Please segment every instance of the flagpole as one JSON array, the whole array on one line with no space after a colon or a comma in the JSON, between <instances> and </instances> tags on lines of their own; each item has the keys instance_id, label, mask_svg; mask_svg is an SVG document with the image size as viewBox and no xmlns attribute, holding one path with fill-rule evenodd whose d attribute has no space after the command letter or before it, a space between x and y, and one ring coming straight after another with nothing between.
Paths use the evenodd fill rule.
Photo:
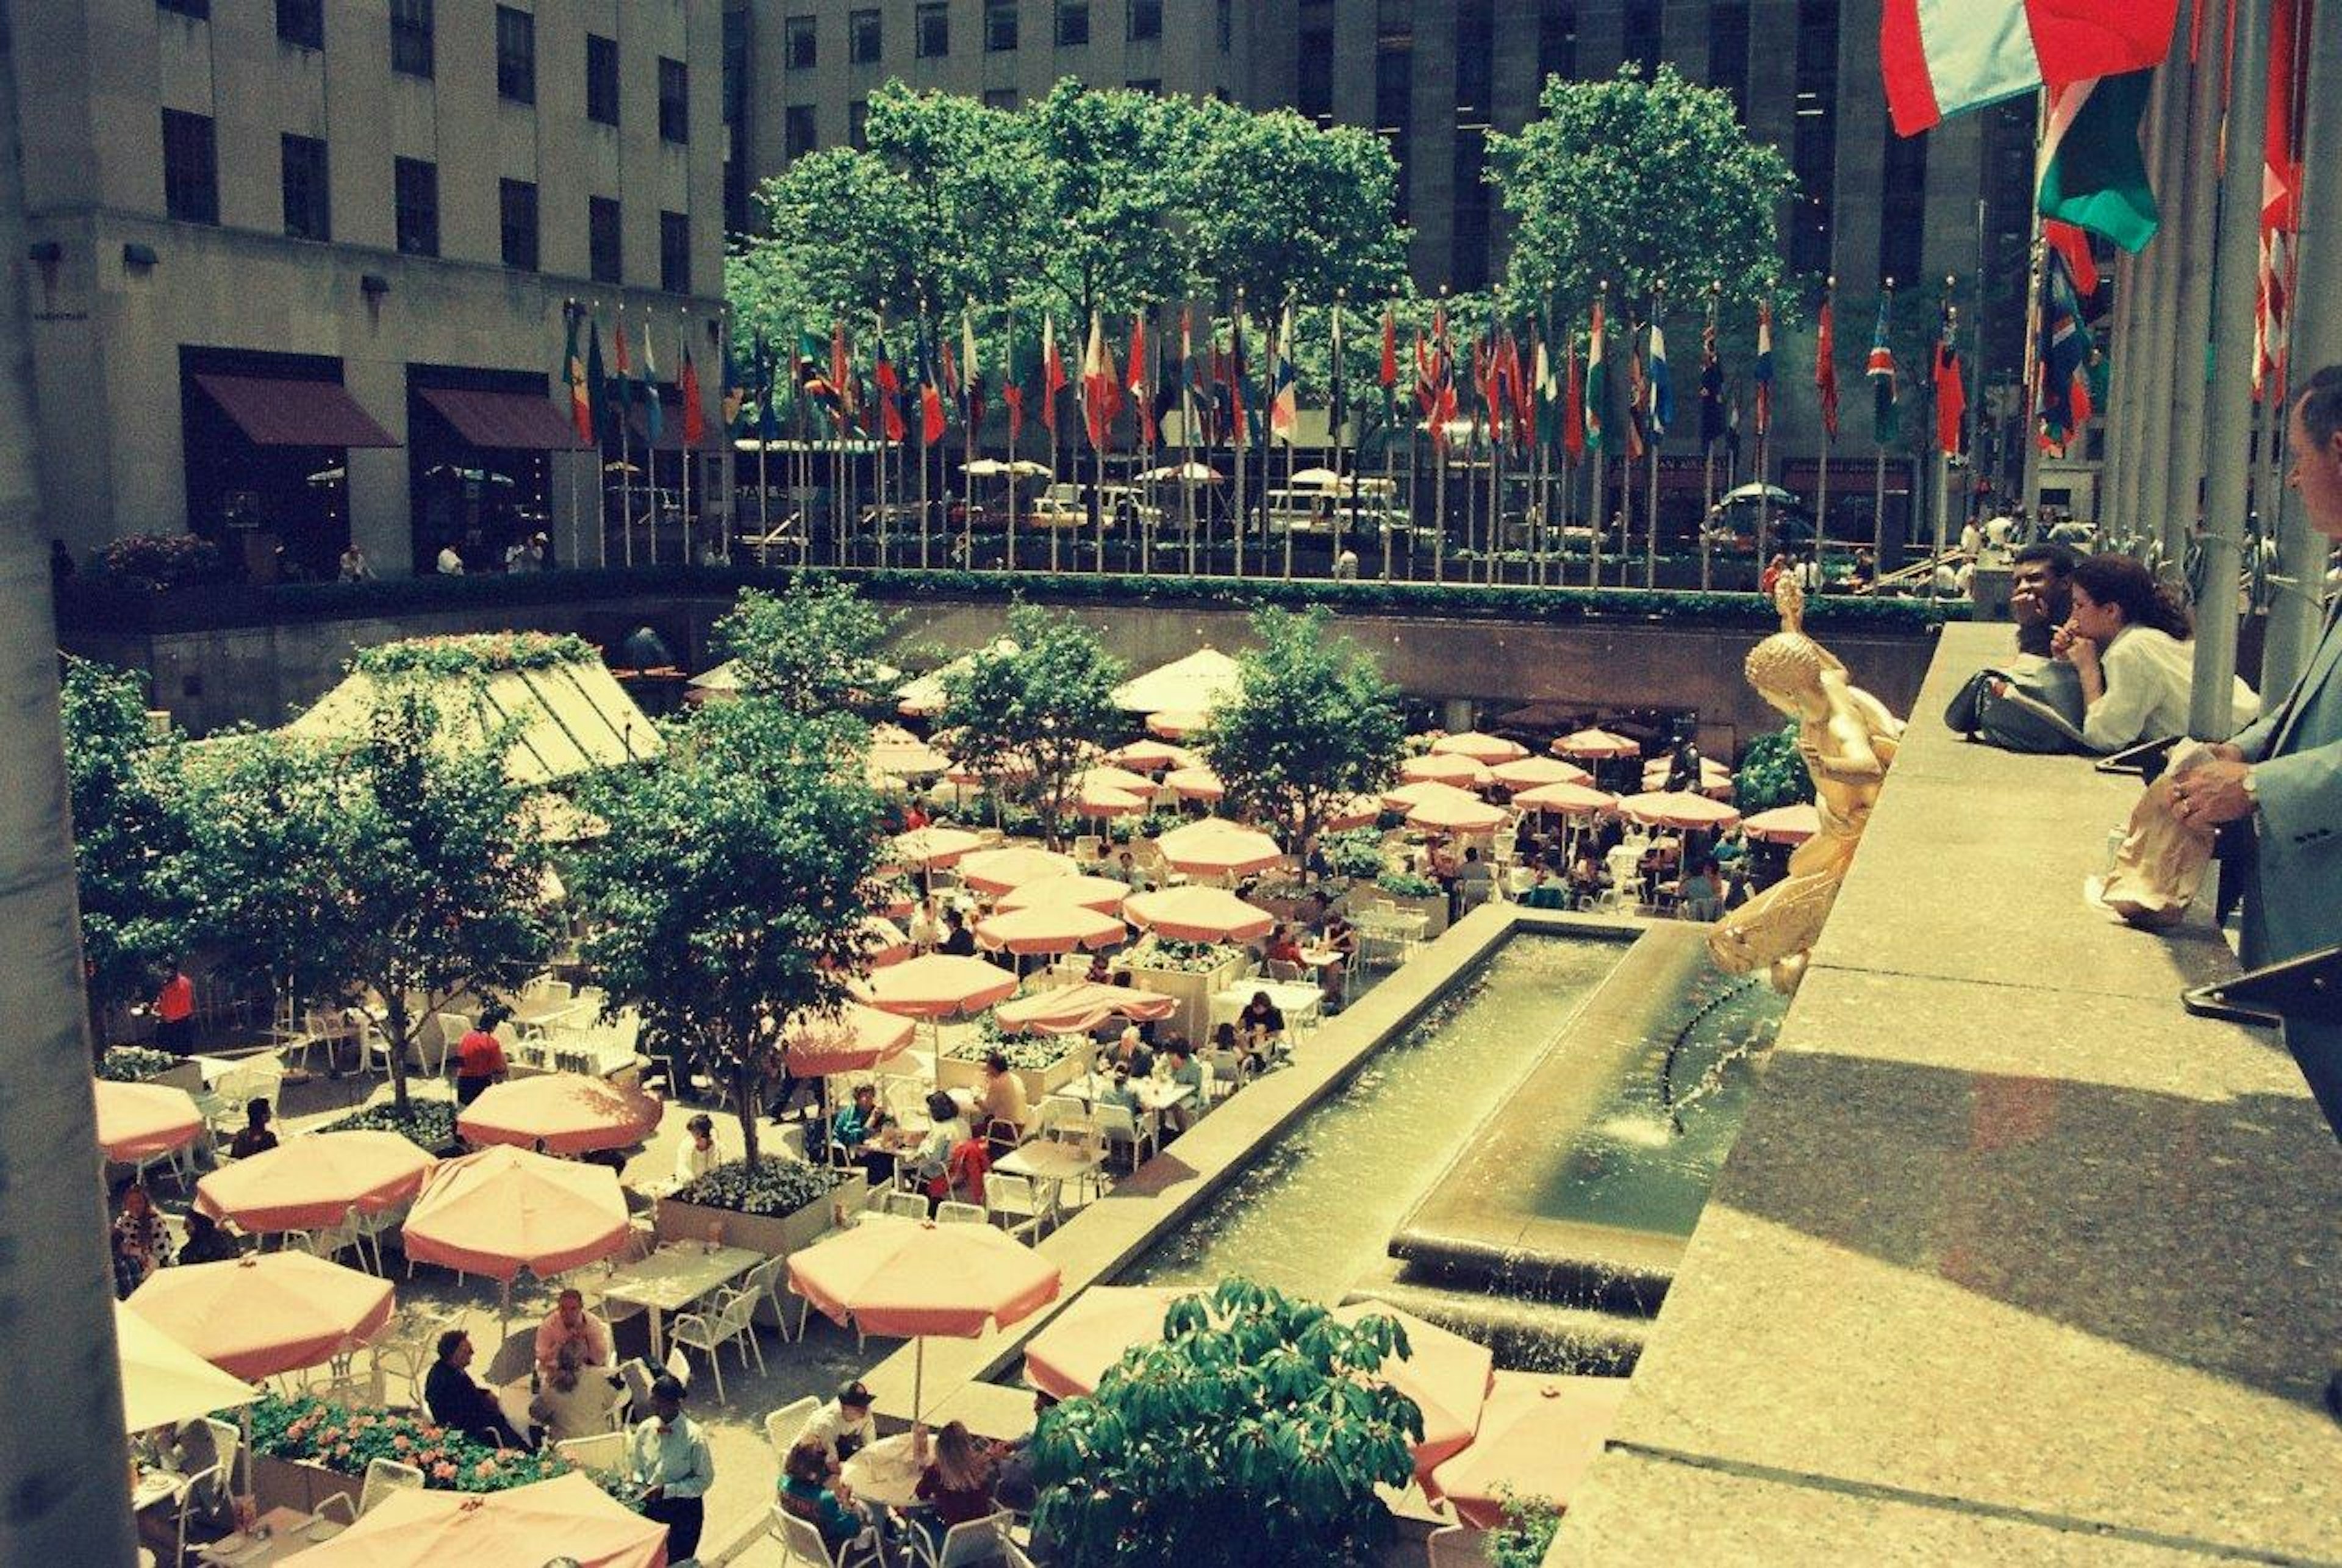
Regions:
<instances>
[{"instance_id":1,"label":"flagpole","mask_svg":"<svg viewBox=\"0 0 2342 1568\"><path fill-rule=\"evenodd\" d=\"M1827 588L1827 573L1824 565L1828 540L1828 498L1834 415L1822 418L1821 457L1817 486L1816 573L1817 596ZM1832 362L1830 371L1833 389L1835 385L1834 342L1835 333L1834 299L1835 275L1826 276L1824 304L1832 325L1832 342L1822 346ZM1876 558L1874 554L1873 570L1876 574Z\"/></svg>"},{"instance_id":2,"label":"flagpole","mask_svg":"<svg viewBox=\"0 0 2342 1568\"><path fill-rule=\"evenodd\" d=\"M1588 440L1592 466L1590 494L1589 587L1599 589L1600 584L1602 546L1606 530L1606 451L1608 412L1606 408L1601 411L1604 424L1589 434L1596 438ZM1607 279L1598 281L1596 307L1597 315L1606 315ZM1586 392L1589 397L1593 391L1593 343L1590 335ZM1607 364L1604 365L1603 402L1608 403Z\"/></svg>"},{"instance_id":3,"label":"flagpole","mask_svg":"<svg viewBox=\"0 0 2342 1568\"><path fill-rule=\"evenodd\" d=\"M1658 482L1659 449L1663 434L1659 414L1659 369L1665 360L1654 352L1646 362L1649 414L1647 437L1647 484L1646 518L1646 555L1645 587L1647 591L1656 589L1656 568L1658 537ZM1650 330L1653 344L1663 343L1664 285L1654 283Z\"/></svg>"},{"instance_id":4,"label":"flagpole","mask_svg":"<svg viewBox=\"0 0 2342 1568\"><path fill-rule=\"evenodd\" d=\"M1397 431L1396 350L1397 292L1395 288L1386 305L1387 337L1392 363L1392 378L1384 384L1386 419L1383 434L1384 477L1386 488L1382 502L1384 510L1381 529L1381 580L1386 583L1392 580L1393 534L1390 513L1396 500L1396 462L1392 444ZM1413 513L1415 497L1410 489L1408 541L1411 558L1415 536ZM1410 455L1412 459L1412 434L1409 430Z\"/></svg>"},{"instance_id":5,"label":"flagpole","mask_svg":"<svg viewBox=\"0 0 2342 1568\"><path fill-rule=\"evenodd\" d=\"M1941 569L1949 545L1948 523L1950 473L1950 454L1946 451L1942 439L1940 408L1933 410L1938 427L1934 444L1937 456L1936 492L1934 502L1933 544L1934 569L1930 573L1930 599L1942 598ZM1945 338L1956 342L1957 315L1950 297L1956 285L1955 277L1946 275L1942 332ZM1935 353L1939 363L1944 350L1940 345ZM1936 388L1936 401L1940 404L1941 391Z\"/></svg>"},{"instance_id":6,"label":"flagpole","mask_svg":"<svg viewBox=\"0 0 2342 1568\"><path fill-rule=\"evenodd\" d=\"M682 499L683 514L683 564L687 566L693 564L692 543L693 507L692 503L692 471L696 460L688 437L690 409L687 405L682 410L683 424L677 433L683 463ZM683 368L688 359L690 319L687 314L679 318L678 345L681 355L676 369L679 388L687 399L689 390L684 385Z\"/></svg>"},{"instance_id":7,"label":"flagpole","mask_svg":"<svg viewBox=\"0 0 2342 1568\"><path fill-rule=\"evenodd\" d=\"M1045 322L1046 327L1042 384L1046 414L1045 423L1049 434L1049 460L1050 478L1054 488L1056 465L1059 460L1057 422L1058 415L1056 392L1049 356L1055 353L1054 323ZM1046 524L1049 542L1049 570L1053 574L1060 571L1060 524L1053 511Z\"/></svg>"},{"instance_id":8,"label":"flagpole","mask_svg":"<svg viewBox=\"0 0 2342 1568\"><path fill-rule=\"evenodd\" d=\"M2190 537L2200 516L2200 485L2204 474L2207 366L2193 347L2210 341L2221 98L2225 57L2217 47L2206 47L2194 65L2191 117L2186 173L2177 192L2180 215L2175 231L2164 240L2177 245L2178 293L2171 330L2175 356L2169 385L2172 400L2164 489L2161 497L2160 576L2183 570ZM2239 135L2239 157L2248 157L2252 136ZM2257 197L2244 204L2257 211Z\"/></svg>"},{"instance_id":9,"label":"flagpole","mask_svg":"<svg viewBox=\"0 0 2342 1568\"><path fill-rule=\"evenodd\" d=\"M1876 396L1877 388L1874 381L1874 441L1875 450L1873 554L1875 573L1883 574L1885 558L1884 491L1887 458L1886 444L1877 426ZM1884 279L1880 315L1882 325L1890 319L1894 280L1890 275Z\"/></svg>"},{"instance_id":10,"label":"flagpole","mask_svg":"<svg viewBox=\"0 0 2342 1568\"><path fill-rule=\"evenodd\" d=\"M1484 580L1493 586L1500 576L1503 446L1503 372L1499 366L1497 345L1492 337L1489 391L1496 394L1492 402L1485 397L1489 434L1489 469L1488 504L1485 533L1486 561ZM1509 340L1510 325L1504 325L1502 334Z\"/></svg>"},{"instance_id":11,"label":"flagpole","mask_svg":"<svg viewBox=\"0 0 2342 1568\"><path fill-rule=\"evenodd\" d=\"M1107 511L1103 486L1103 451L1106 441L1111 436L1111 422L1100 422L1086 413L1085 424L1091 436L1093 454L1092 503L1095 534L1095 572L1101 576L1106 573L1107 533ZM1090 345L1104 355L1104 338L1100 318L1094 313ZM1092 388L1088 350L1086 346L1083 389L1089 398L1099 396ZM1109 363L1108 375L1113 373Z\"/></svg>"},{"instance_id":12,"label":"flagpole","mask_svg":"<svg viewBox=\"0 0 2342 1568\"><path fill-rule=\"evenodd\" d=\"M1157 319L1145 340L1141 384L1133 389L1136 428L1139 434L1138 469L1132 474L1133 522L1140 535L1141 574L1153 575L1152 551L1155 529L1147 515L1149 492L1139 488L1141 475L1155 469L1156 446L1154 396L1160 376L1158 355L1161 323ZM1154 306L1142 307L1142 315L1151 315ZM1150 508L1159 514L1160 506Z\"/></svg>"},{"instance_id":13,"label":"flagpole","mask_svg":"<svg viewBox=\"0 0 2342 1568\"><path fill-rule=\"evenodd\" d=\"M978 372L972 317L974 300L972 295L964 298L961 394L964 432L962 498L963 502L963 570L975 570L974 542L975 508L973 502L973 476L969 470L976 457L977 434L976 419L979 404L976 391Z\"/></svg>"},{"instance_id":14,"label":"flagpole","mask_svg":"<svg viewBox=\"0 0 2342 1568\"><path fill-rule=\"evenodd\" d=\"M1240 580L1246 576L1245 553L1249 517L1246 498L1246 439L1249 410L1245 407L1246 394L1244 368L1241 356L1244 290L1239 284L1233 292L1229 373L1233 380L1231 445L1234 487L1231 525L1235 576Z\"/></svg>"},{"instance_id":15,"label":"flagpole","mask_svg":"<svg viewBox=\"0 0 2342 1568\"><path fill-rule=\"evenodd\" d=\"M1019 460L1018 437L1021 433L1022 415L1012 409L1007 445L1006 506L1002 571L1012 575L1016 572L1016 466ZM1003 347L1004 357L1003 402L1007 406L1009 392L1014 389L1021 401L1024 391L1016 380L1014 358L1015 315L1013 301L1006 308Z\"/></svg>"}]
</instances>

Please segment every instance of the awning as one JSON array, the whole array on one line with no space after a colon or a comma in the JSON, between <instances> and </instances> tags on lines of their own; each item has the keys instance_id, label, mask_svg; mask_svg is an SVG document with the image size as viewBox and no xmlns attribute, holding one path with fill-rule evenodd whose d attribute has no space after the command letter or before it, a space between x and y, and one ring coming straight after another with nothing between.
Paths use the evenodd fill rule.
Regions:
<instances>
[{"instance_id":1,"label":"awning","mask_svg":"<svg viewBox=\"0 0 2342 1568\"><path fill-rule=\"evenodd\" d=\"M465 442L481 448L533 451L582 449L586 444L579 438L573 424L545 396L481 390L423 388L420 395L450 422Z\"/></svg>"},{"instance_id":2,"label":"awning","mask_svg":"<svg viewBox=\"0 0 2342 1568\"><path fill-rule=\"evenodd\" d=\"M338 383L313 380L285 380L199 373L195 379L256 445L395 449L402 444L370 416Z\"/></svg>"}]
</instances>

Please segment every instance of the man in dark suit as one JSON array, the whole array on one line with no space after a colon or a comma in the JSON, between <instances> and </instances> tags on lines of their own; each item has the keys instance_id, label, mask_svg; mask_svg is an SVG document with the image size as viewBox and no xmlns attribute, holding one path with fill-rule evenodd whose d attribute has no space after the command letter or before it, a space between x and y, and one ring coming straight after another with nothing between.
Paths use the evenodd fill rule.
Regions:
<instances>
[{"instance_id":1,"label":"man in dark suit","mask_svg":"<svg viewBox=\"0 0 2342 1568\"><path fill-rule=\"evenodd\" d=\"M425 1401L435 1422L497 1447L529 1451L534 1445L513 1428L492 1394L476 1383L466 1370L475 1353L467 1334L460 1329L443 1332L437 1342L437 1358L425 1375Z\"/></svg>"}]
</instances>

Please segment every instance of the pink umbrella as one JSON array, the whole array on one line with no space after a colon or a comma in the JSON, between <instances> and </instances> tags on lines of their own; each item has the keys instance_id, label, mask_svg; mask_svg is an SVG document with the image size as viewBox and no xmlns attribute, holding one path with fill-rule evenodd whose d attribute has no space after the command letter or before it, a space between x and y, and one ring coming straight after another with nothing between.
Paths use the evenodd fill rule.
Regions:
<instances>
[{"instance_id":1,"label":"pink umbrella","mask_svg":"<svg viewBox=\"0 0 2342 1568\"><path fill-rule=\"evenodd\" d=\"M1186 885L1135 894L1126 902L1124 912L1127 919L1166 938L1200 943L1250 941L1267 934L1276 925L1275 918L1225 890L1199 885Z\"/></svg>"},{"instance_id":2,"label":"pink umbrella","mask_svg":"<svg viewBox=\"0 0 2342 1568\"><path fill-rule=\"evenodd\" d=\"M1550 751L1556 756L1608 759L1638 755L1642 749L1639 744L1625 737L1598 728L1589 728L1563 736L1551 743Z\"/></svg>"},{"instance_id":3,"label":"pink umbrella","mask_svg":"<svg viewBox=\"0 0 2342 1568\"><path fill-rule=\"evenodd\" d=\"M1488 1349L1449 1330L1385 1303L1366 1300L1334 1309L1335 1319L1353 1324L1369 1314L1391 1317L1404 1328L1410 1347L1406 1358L1385 1362L1378 1375L1385 1382L1415 1401L1424 1415L1425 1436L1413 1449L1418 1475L1423 1476L1471 1443L1479 1425L1483 1407L1494 1384L1493 1356Z\"/></svg>"},{"instance_id":4,"label":"pink umbrella","mask_svg":"<svg viewBox=\"0 0 2342 1568\"><path fill-rule=\"evenodd\" d=\"M1071 808L1080 816L1102 818L1141 815L1149 810L1154 791L1152 785L1143 794L1096 784L1084 784L1076 791Z\"/></svg>"},{"instance_id":5,"label":"pink umbrella","mask_svg":"<svg viewBox=\"0 0 2342 1568\"><path fill-rule=\"evenodd\" d=\"M399 1134L381 1130L321 1134L290 1138L274 1149L220 1167L199 1181L193 1206L215 1219L230 1221L247 1233L319 1230L337 1224L350 1209L377 1214L413 1199L437 1164L435 1159Z\"/></svg>"},{"instance_id":6,"label":"pink umbrella","mask_svg":"<svg viewBox=\"0 0 2342 1568\"><path fill-rule=\"evenodd\" d=\"M1439 782L1460 787L1481 787L1489 783L1492 777L1488 767L1468 756L1436 753L1406 758L1399 766L1399 776L1409 782Z\"/></svg>"},{"instance_id":7,"label":"pink umbrella","mask_svg":"<svg viewBox=\"0 0 2342 1568\"><path fill-rule=\"evenodd\" d=\"M616 1172L601 1165L561 1160L508 1145L498 1145L439 1165L415 1203L402 1231L409 1261L433 1263L509 1283L523 1266L543 1278L603 1258L625 1243L629 1231L627 1210Z\"/></svg>"},{"instance_id":8,"label":"pink umbrella","mask_svg":"<svg viewBox=\"0 0 2342 1568\"><path fill-rule=\"evenodd\" d=\"M282 1560L304 1568L506 1568L558 1560L575 1563L581 1568L666 1568L668 1527L618 1503L583 1473L572 1472L544 1481L490 1493L470 1493L441 1489L392 1488L354 1524L335 1537Z\"/></svg>"},{"instance_id":9,"label":"pink umbrella","mask_svg":"<svg viewBox=\"0 0 2342 1568\"><path fill-rule=\"evenodd\" d=\"M909 1047L916 1034L916 1023L849 1001L834 1019L794 1014L783 1028L786 1066L793 1075L809 1078L870 1070Z\"/></svg>"},{"instance_id":10,"label":"pink umbrella","mask_svg":"<svg viewBox=\"0 0 2342 1568\"><path fill-rule=\"evenodd\" d=\"M1166 775L1165 783L1183 798L1216 802L1223 798L1226 793L1225 784L1216 773L1206 766L1193 766L1176 770Z\"/></svg>"},{"instance_id":11,"label":"pink umbrella","mask_svg":"<svg viewBox=\"0 0 2342 1568\"><path fill-rule=\"evenodd\" d=\"M945 826L930 826L898 834L892 842L886 855L891 864L923 869L948 867L981 846L982 839L973 832Z\"/></svg>"},{"instance_id":12,"label":"pink umbrella","mask_svg":"<svg viewBox=\"0 0 2342 1568\"><path fill-rule=\"evenodd\" d=\"M1338 800L1326 809L1323 824L1326 830L1340 831L1371 825L1378 820L1382 808L1380 801L1372 794L1359 794Z\"/></svg>"},{"instance_id":13,"label":"pink umbrella","mask_svg":"<svg viewBox=\"0 0 2342 1568\"><path fill-rule=\"evenodd\" d=\"M881 967L905 960L911 955L911 944L906 934L890 920L880 916L870 916L861 924L866 936L866 953L872 967Z\"/></svg>"},{"instance_id":14,"label":"pink umbrella","mask_svg":"<svg viewBox=\"0 0 2342 1568\"><path fill-rule=\"evenodd\" d=\"M1122 791L1145 795L1151 794L1157 787L1155 780L1142 773L1109 764L1099 764L1085 769L1078 776L1078 783L1084 786Z\"/></svg>"},{"instance_id":15,"label":"pink umbrella","mask_svg":"<svg viewBox=\"0 0 2342 1568\"><path fill-rule=\"evenodd\" d=\"M1482 804L1477 796L1451 784L1436 781L1419 781L1386 789L1380 797L1380 803L1386 808L1404 814L1425 803L1444 800Z\"/></svg>"},{"instance_id":16,"label":"pink umbrella","mask_svg":"<svg viewBox=\"0 0 2342 1568\"><path fill-rule=\"evenodd\" d=\"M978 958L936 953L923 955L873 974L861 987L871 1007L902 1017L938 1019L957 1014L977 1012L1011 995L1018 985L1016 974Z\"/></svg>"},{"instance_id":17,"label":"pink umbrella","mask_svg":"<svg viewBox=\"0 0 2342 1568\"><path fill-rule=\"evenodd\" d=\"M1406 818L1411 825L1446 832L1467 834L1494 832L1511 817L1509 810L1468 797L1463 800L1435 798L1419 803L1409 810Z\"/></svg>"},{"instance_id":18,"label":"pink umbrella","mask_svg":"<svg viewBox=\"0 0 2342 1568\"><path fill-rule=\"evenodd\" d=\"M1018 887L999 899L994 906L997 912L1076 904L1111 914L1119 909L1131 890L1127 884L1105 876L1081 874L1043 880Z\"/></svg>"},{"instance_id":19,"label":"pink umbrella","mask_svg":"<svg viewBox=\"0 0 2342 1568\"><path fill-rule=\"evenodd\" d=\"M1646 824L1683 829L1720 829L1739 821L1739 813L1732 806L1686 792L1659 792L1628 795L1620 800L1616 808L1621 814Z\"/></svg>"},{"instance_id":20,"label":"pink umbrella","mask_svg":"<svg viewBox=\"0 0 2342 1568\"><path fill-rule=\"evenodd\" d=\"M1092 1285L1050 1320L1026 1345L1026 1380L1034 1387L1061 1401L1093 1394L1103 1378L1130 1349L1162 1342L1166 1311L1174 1302L1196 1293L1195 1287Z\"/></svg>"},{"instance_id":21,"label":"pink umbrella","mask_svg":"<svg viewBox=\"0 0 2342 1568\"><path fill-rule=\"evenodd\" d=\"M99 1079L95 1085L97 1140L109 1159L127 1163L165 1154L193 1142L204 1129L204 1116L185 1090L166 1084L119 1083Z\"/></svg>"},{"instance_id":22,"label":"pink umbrella","mask_svg":"<svg viewBox=\"0 0 2342 1568\"><path fill-rule=\"evenodd\" d=\"M1202 712L1191 710L1169 710L1150 714L1145 723L1151 734L1176 741L1203 728L1209 716Z\"/></svg>"},{"instance_id":23,"label":"pink umbrella","mask_svg":"<svg viewBox=\"0 0 2342 1568\"><path fill-rule=\"evenodd\" d=\"M986 946L1020 955L1068 953L1079 949L1096 950L1126 940L1130 933L1121 919L1078 904L1066 904L998 913L978 923L975 928L976 938Z\"/></svg>"},{"instance_id":24,"label":"pink umbrella","mask_svg":"<svg viewBox=\"0 0 2342 1568\"><path fill-rule=\"evenodd\" d=\"M1110 1018L1120 1016L1136 1022L1158 1021L1170 1016L1178 1008L1176 997L1132 987L1084 982L1000 1004L995 1014L1004 1033L1029 1032L1055 1035L1088 1033Z\"/></svg>"},{"instance_id":25,"label":"pink umbrella","mask_svg":"<svg viewBox=\"0 0 2342 1568\"><path fill-rule=\"evenodd\" d=\"M915 1362L914 1419L922 1412L925 1336L978 1337L994 1325L1015 1323L1057 1296L1061 1270L1028 1246L986 1224L946 1224L866 1215L858 1225L789 1255L788 1271L792 1290L841 1325L851 1320L863 1333L915 1338L918 1343Z\"/></svg>"},{"instance_id":26,"label":"pink umbrella","mask_svg":"<svg viewBox=\"0 0 2342 1568\"><path fill-rule=\"evenodd\" d=\"M1158 774L1169 769L1196 765L1199 759L1187 749L1163 740L1143 738L1127 744L1106 754L1106 762L1145 774Z\"/></svg>"},{"instance_id":27,"label":"pink umbrella","mask_svg":"<svg viewBox=\"0 0 2342 1568\"><path fill-rule=\"evenodd\" d=\"M605 1149L626 1148L646 1142L657 1130L665 1108L659 1100L639 1090L605 1078L573 1073L535 1074L490 1085L457 1115L456 1131L472 1145L507 1144L568 1157Z\"/></svg>"},{"instance_id":28,"label":"pink umbrella","mask_svg":"<svg viewBox=\"0 0 2342 1568\"><path fill-rule=\"evenodd\" d=\"M1573 815L1596 814L1615 810L1618 804L1617 796L1578 784L1556 783L1523 791L1514 795L1512 804L1517 808Z\"/></svg>"},{"instance_id":29,"label":"pink umbrella","mask_svg":"<svg viewBox=\"0 0 2342 1568\"><path fill-rule=\"evenodd\" d=\"M1591 775L1585 770L1553 758L1531 756L1498 764L1490 770L1495 780L1516 791L1557 783L1586 784L1591 783Z\"/></svg>"},{"instance_id":30,"label":"pink umbrella","mask_svg":"<svg viewBox=\"0 0 2342 1568\"><path fill-rule=\"evenodd\" d=\"M892 775L906 777L944 773L950 766L950 760L942 751L900 729L888 725L875 732L868 763L876 771Z\"/></svg>"},{"instance_id":31,"label":"pink umbrella","mask_svg":"<svg viewBox=\"0 0 2342 1568\"><path fill-rule=\"evenodd\" d=\"M369 1340L383 1329L394 1308L391 1283L295 1250L162 1269L151 1276L126 1300L128 1309L175 1342L235 1376L254 1380L319 1364Z\"/></svg>"},{"instance_id":32,"label":"pink umbrella","mask_svg":"<svg viewBox=\"0 0 2342 1568\"><path fill-rule=\"evenodd\" d=\"M958 867L963 884L979 892L996 895L1038 880L1074 874L1078 867L1070 856L1035 846L1016 845L975 852L965 856Z\"/></svg>"},{"instance_id":33,"label":"pink umbrella","mask_svg":"<svg viewBox=\"0 0 2342 1568\"><path fill-rule=\"evenodd\" d=\"M1731 787L1734 776L1731 770L1712 759L1702 758L1700 762L1698 793L1706 794ZM1662 757L1650 760L1643 768L1642 784L1645 790L1658 790L1665 786L1673 766L1672 759Z\"/></svg>"},{"instance_id":34,"label":"pink umbrella","mask_svg":"<svg viewBox=\"0 0 2342 1568\"><path fill-rule=\"evenodd\" d=\"M1165 834L1155 842L1169 865L1191 875L1242 875L1268 869L1282 863L1285 855L1275 841L1264 834L1216 818L1206 818Z\"/></svg>"},{"instance_id":35,"label":"pink umbrella","mask_svg":"<svg viewBox=\"0 0 2342 1568\"><path fill-rule=\"evenodd\" d=\"M1742 825L1746 836L1762 841L1794 844L1804 842L1820 830L1817 807L1811 802L1777 807L1747 817Z\"/></svg>"},{"instance_id":36,"label":"pink umbrella","mask_svg":"<svg viewBox=\"0 0 2342 1568\"><path fill-rule=\"evenodd\" d=\"M1432 744L1431 750L1434 754L1456 754L1490 764L1518 759L1527 754L1526 748L1513 740L1482 732L1471 731L1442 736Z\"/></svg>"},{"instance_id":37,"label":"pink umbrella","mask_svg":"<svg viewBox=\"0 0 2342 1568\"><path fill-rule=\"evenodd\" d=\"M1603 1447L1627 1391L1628 1379L1497 1372L1474 1441L1434 1472L1427 1489L1445 1495L1463 1522L1478 1528L1493 1528L1503 1521L1506 1495L1546 1498L1566 1510L1576 1485Z\"/></svg>"}]
</instances>

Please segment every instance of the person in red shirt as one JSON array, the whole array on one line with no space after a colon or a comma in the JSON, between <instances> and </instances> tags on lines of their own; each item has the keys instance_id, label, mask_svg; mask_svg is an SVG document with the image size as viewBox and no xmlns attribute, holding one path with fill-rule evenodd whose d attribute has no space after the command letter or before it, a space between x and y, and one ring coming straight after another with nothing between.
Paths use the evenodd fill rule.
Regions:
<instances>
[{"instance_id":1,"label":"person in red shirt","mask_svg":"<svg viewBox=\"0 0 2342 1568\"><path fill-rule=\"evenodd\" d=\"M162 987L153 1006L157 1022L156 1042L158 1048L184 1057L191 1053L195 1045L195 1000L192 982L180 965L175 964L171 976Z\"/></svg>"},{"instance_id":2,"label":"person in red shirt","mask_svg":"<svg viewBox=\"0 0 2342 1568\"><path fill-rule=\"evenodd\" d=\"M474 1028L465 1034L458 1043L455 1089L457 1104L467 1105L490 1084L504 1081L509 1073L500 1043L492 1032L498 1018L492 1013L484 1013L476 1018Z\"/></svg>"}]
</instances>

